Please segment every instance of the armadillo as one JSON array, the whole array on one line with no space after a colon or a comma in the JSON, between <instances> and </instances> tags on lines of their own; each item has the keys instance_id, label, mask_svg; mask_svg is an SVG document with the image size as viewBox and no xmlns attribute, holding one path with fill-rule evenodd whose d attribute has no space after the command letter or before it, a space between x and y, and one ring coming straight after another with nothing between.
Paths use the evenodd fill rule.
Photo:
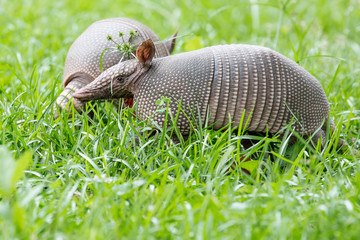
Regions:
<instances>
[{"instance_id":1,"label":"armadillo","mask_svg":"<svg viewBox=\"0 0 360 240\"><path fill-rule=\"evenodd\" d=\"M74 94L74 97L82 101L101 99L132 97L137 101L137 114L143 119L151 117L156 124L163 126L165 113L157 113L158 106L155 102L163 96L170 99L169 109L175 117L180 103L183 111L180 111L177 121L177 126L183 135L189 134L191 126L191 115L201 120L201 124L212 125L214 129L220 129L230 123L235 127L241 126L250 131L274 133L280 132L293 121L297 121L293 126L299 134L307 136L314 134L313 140L317 142L322 135L322 144L325 139L325 122L328 116L329 108L329 103L322 87L318 80L296 63L277 52L265 47L241 44L214 46L152 60L156 48L149 38L139 46L136 54L137 58L120 63L106 70L91 83Z\"/></svg>"},{"instance_id":2,"label":"armadillo","mask_svg":"<svg viewBox=\"0 0 360 240\"><path fill-rule=\"evenodd\" d=\"M74 42L71 46L68 52L65 63L63 78L63 82L64 90L56 100L55 113L55 118L59 117L56 111L57 105L60 109L65 109L69 105L69 101L73 101L74 106L78 111L84 107L84 103L72 98L73 93L91 82L101 73L100 64L100 59L104 50L108 48L115 47L114 43L106 39L109 35L118 43L123 43L123 39L128 40L130 31L136 31L139 35L132 39L132 44L135 45L140 43L149 37L155 41L160 41L160 38L154 32L144 25L137 21L126 18L111 18L98 21L89 26ZM155 47L155 57L161 57L169 55L174 49L176 32L171 39L165 42L159 42ZM124 54L119 51L113 51L109 50L104 52L102 60L103 69L106 69L118 63ZM119 31L124 34L123 38L119 37ZM123 60L126 60L125 55Z\"/></svg>"}]
</instances>

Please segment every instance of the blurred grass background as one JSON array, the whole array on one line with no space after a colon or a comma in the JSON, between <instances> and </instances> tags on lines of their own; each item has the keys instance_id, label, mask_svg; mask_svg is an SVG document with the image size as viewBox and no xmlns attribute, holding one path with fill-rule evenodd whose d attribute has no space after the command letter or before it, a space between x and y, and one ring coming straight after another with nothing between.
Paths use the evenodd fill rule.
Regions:
<instances>
[{"instance_id":1,"label":"blurred grass background","mask_svg":"<svg viewBox=\"0 0 360 240\"><path fill-rule=\"evenodd\" d=\"M322 1L230 1L225 4L217 1L167 1L161 2L136 0L132 1L59 1L55 3L47 1L8 1L2 0L0 13L2 54L0 71L5 76L0 83L3 86L17 83L15 75L21 76L25 81L26 76L37 66L37 71L47 75L51 82L57 81L60 85L63 64L68 48L77 36L93 22L100 19L112 17L128 17L136 19L147 25L157 33L163 39L168 37L178 29L180 35L192 34L178 39L177 52L218 44L243 43L262 45L272 48L293 59L297 60L314 75L318 77L332 101L342 105L340 109L348 109L344 103L348 101L351 96L359 96L360 89L353 73L358 73L359 65L356 56L359 56L359 41L360 31L358 23L360 19L359 2L354 0L338 1L339 0ZM340 72L342 79L331 81L340 63ZM344 96L332 96L331 91L335 89L342 91ZM329 57L322 57L318 55L326 55ZM340 81L346 78L350 81Z\"/></svg>"},{"instance_id":2,"label":"blurred grass background","mask_svg":"<svg viewBox=\"0 0 360 240\"><path fill-rule=\"evenodd\" d=\"M360 179L358 159L350 154L342 155L337 152L314 154L307 150L292 159L280 149L273 149L280 157L274 163L262 155L259 166L250 178L239 172L228 174L222 170L236 155L230 135L205 131L217 143L203 142L201 138L182 146L156 145L156 138L147 143L136 145L133 140L137 131L127 123L128 110L119 115L106 103L100 116L90 127L78 119L54 121L50 112L46 111L62 88L62 75L65 56L72 42L95 20L113 17L126 17L133 18L147 25L163 39L170 37L177 29L182 37L178 38L175 53L218 44L243 43L262 45L274 49L296 61L315 76L322 84L331 104L331 116L342 128L341 137L359 139L360 119L359 57L360 53L360 3L356 0L311 0L219 1L211 0L153 1L149 0L117 1L74 0L70 1L0 0L0 145L7 146L0 151L0 159L3 164L0 186L0 239L69 239L76 238L99 239L129 238L150 239L169 238L188 239L257 239L261 238L280 239L356 239L359 235L360 211ZM272 139L266 139L265 144L254 149L266 152ZM17 182L23 169L19 165L29 163L23 179Z\"/></svg>"}]
</instances>

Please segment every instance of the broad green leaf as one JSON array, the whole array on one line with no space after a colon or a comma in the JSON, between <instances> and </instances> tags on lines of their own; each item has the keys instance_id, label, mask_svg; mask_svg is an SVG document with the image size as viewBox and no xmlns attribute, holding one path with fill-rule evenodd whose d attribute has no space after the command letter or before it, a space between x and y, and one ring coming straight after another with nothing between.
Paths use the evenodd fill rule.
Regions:
<instances>
[{"instance_id":1,"label":"broad green leaf","mask_svg":"<svg viewBox=\"0 0 360 240\"><path fill-rule=\"evenodd\" d=\"M12 185L11 187L14 188L16 183L19 181L28 165L31 159L32 155L29 151L27 151L16 161L15 166L15 171L13 172L11 181Z\"/></svg>"},{"instance_id":2,"label":"broad green leaf","mask_svg":"<svg viewBox=\"0 0 360 240\"><path fill-rule=\"evenodd\" d=\"M14 188L16 184L23 175L23 173L27 166L31 158L31 152L26 152L22 155L18 161L14 160L10 151L4 146L0 146L0 194L10 195Z\"/></svg>"},{"instance_id":3,"label":"broad green leaf","mask_svg":"<svg viewBox=\"0 0 360 240\"><path fill-rule=\"evenodd\" d=\"M252 172L259 166L260 162L261 161L252 160L251 161L241 162L240 166L242 167L240 168L243 168L251 172Z\"/></svg>"},{"instance_id":4,"label":"broad green leaf","mask_svg":"<svg viewBox=\"0 0 360 240\"><path fill-rule=\"evenodd\" d=\"M11 152L7 150L5 146L0 146L0 193L8 195L10 193L12 185L12 181L13 173L14 172L16 167L16 163L13 158Z\"/></svg>"}]
</instances>

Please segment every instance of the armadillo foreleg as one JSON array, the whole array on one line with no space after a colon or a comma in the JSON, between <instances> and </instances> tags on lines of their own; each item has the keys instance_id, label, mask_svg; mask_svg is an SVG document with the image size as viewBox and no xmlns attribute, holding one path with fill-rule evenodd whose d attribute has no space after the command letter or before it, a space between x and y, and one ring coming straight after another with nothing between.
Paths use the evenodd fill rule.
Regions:
<instances>
[{"instance_id":1,"label":"armadillo foreleg","mask_svg":"<svg viewBox=\"0 0 360 240\"><path fill-rule=\"evenodd\" d=\"M79 101L78 99L72 98L72 96L75 92L84 87L89 83L93 81L93 77L85 73L76 73L71 80L64 89L63 91L57 99L56 101L56 105L54 107L54 113L55 119L59 117L59 113L57 111L58 108L61 111L65 109L66 109L70 112L71 111L71 107L68 100L72 99L72 103L74 107L77 111L80 111L85 108L86 103Z\"/></svg>"}]
</instances>

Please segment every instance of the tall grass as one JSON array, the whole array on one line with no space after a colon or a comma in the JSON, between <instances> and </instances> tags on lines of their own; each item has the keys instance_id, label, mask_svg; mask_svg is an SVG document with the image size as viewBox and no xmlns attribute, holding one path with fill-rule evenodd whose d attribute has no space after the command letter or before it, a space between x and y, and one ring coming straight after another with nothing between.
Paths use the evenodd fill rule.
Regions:
<instances>
[{"instance_id":1,"label":"tall grass","mask_svg":"<svg viewBox=\"0 0 360 240\"><path fill-rule=\"evenodd\" d=\"M353 143L359 144L360 120L359 56L360 52L360 7L358 1L347 0L289 1L169 1L163 2L139 0L131 1L41 1L1 0L0 5L0 51L0 216L0 239L115 239L119 238L138 239L260 239L355 239L359 237L360 209L360 184L359 157L349 150L339 151L332 147L339 138L345 139L353 150ZM119 16L131 17L144 23L165 39L178 29L181 35L190 35L177 39L176 52L189 51L205 46L227 43L248 43L271 47L299 63L320 81L331 104L330 115L340 130L330 137L324 149L301 142L290 146L287 137L255 136L229 128L219 131L203 128L194 129L189 139L174 143L168 135L177 133L172 128L161 129L154 134L146 121L139 121L132 117L134 109L117 110L107 103L96 103L90 106L96 112L93 119L77 114L53 120L52 105L61 88L63 65L68 48L77 36L89 25L98 19ZM242 147L242 143L247 139L259 141L247 150Z\"/></svg>"}]
</instances>

